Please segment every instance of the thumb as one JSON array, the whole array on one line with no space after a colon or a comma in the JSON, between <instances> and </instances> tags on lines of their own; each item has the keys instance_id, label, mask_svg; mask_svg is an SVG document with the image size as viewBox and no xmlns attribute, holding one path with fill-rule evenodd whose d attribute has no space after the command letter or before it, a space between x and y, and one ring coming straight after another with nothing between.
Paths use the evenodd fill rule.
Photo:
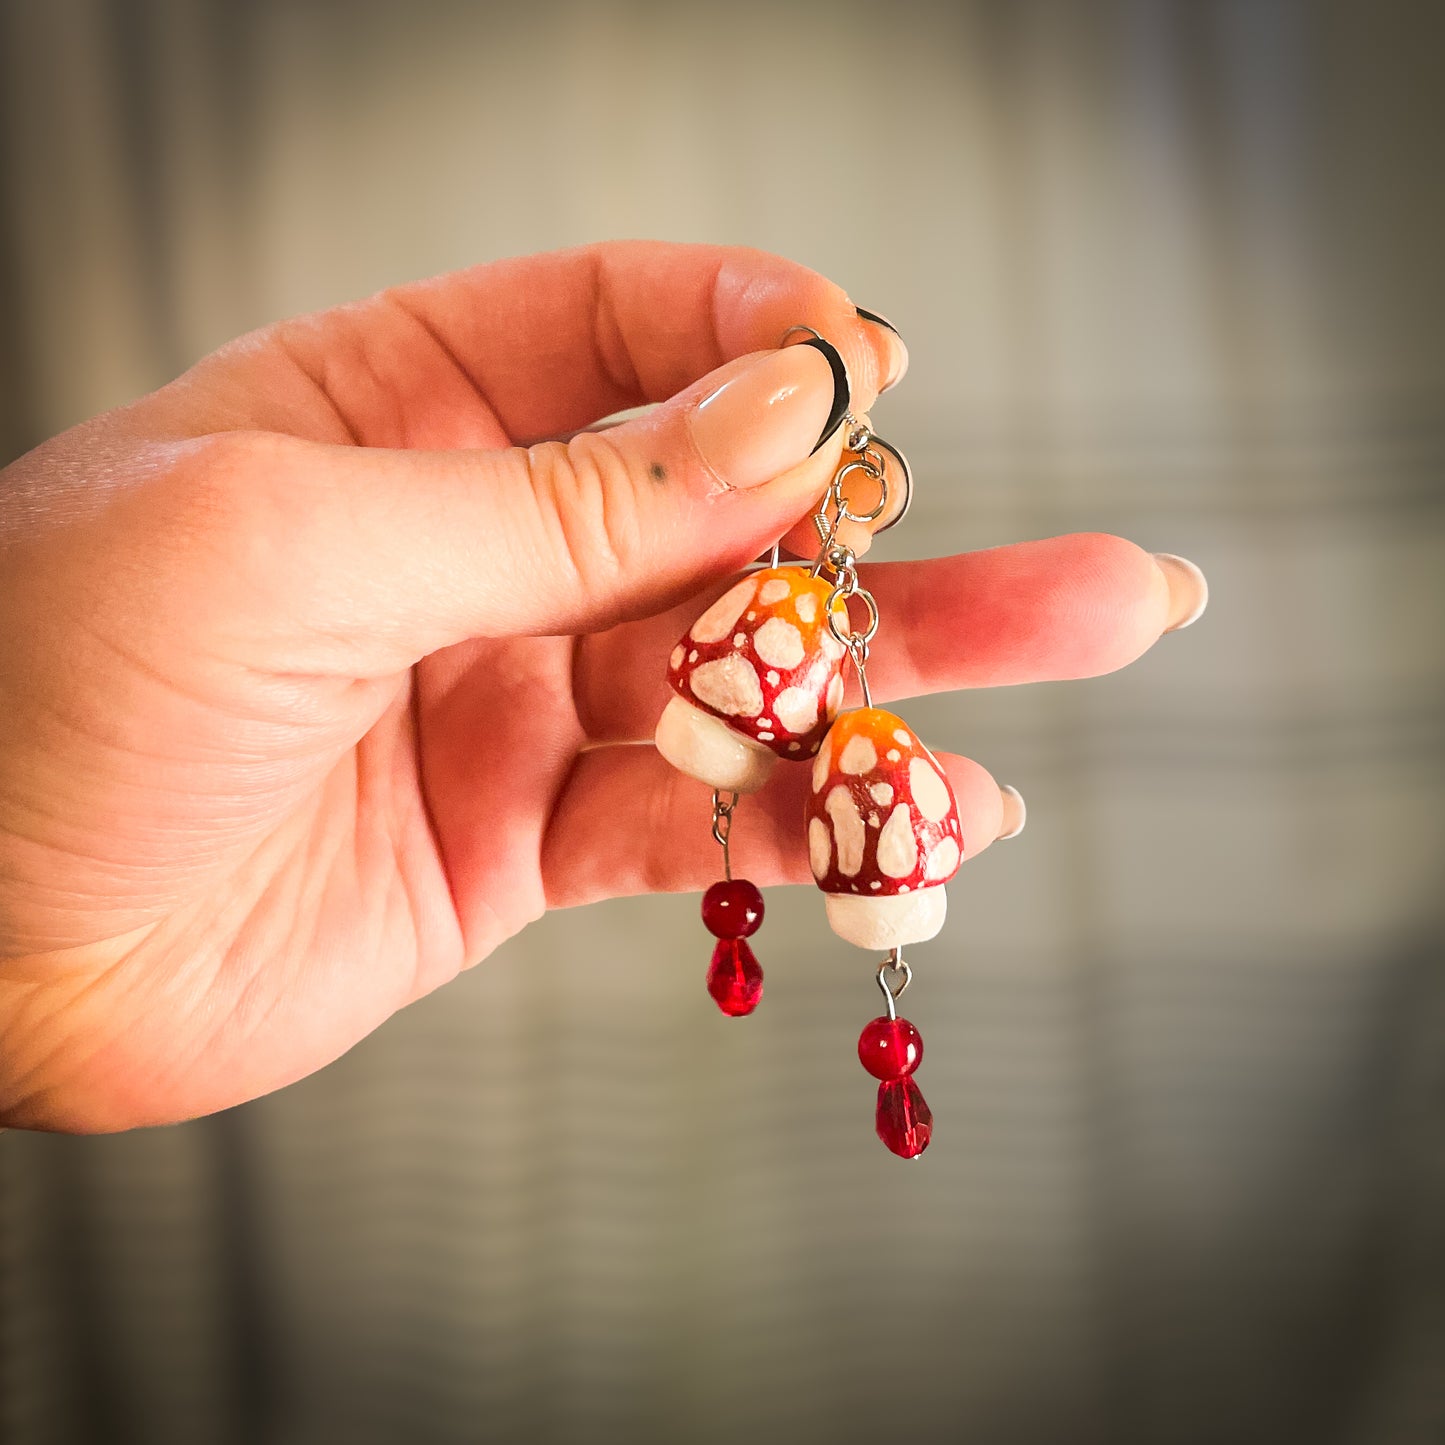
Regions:
<instances>
[{"instance_id":1,"label":"thumb","mask_svg":"<svg viewBox=\"0 0 1445 1445\"><path fill-rule=\"evenodd\" d=\"M571 439L494 451L430 453L278 442L290 459L267 457L253 486L243 530L267 529L262 546L254 535L236 548L241 559L265 558L259 594L284 610L289 647L303 652L276 661L306 671L387 672L465 637L588 632L671 605L710 578L743 565L783 534L824 491L841 451L843 419L851 400L846 366L830 343L812 340L734 360L646 415Z\"/></svg>"}]
</instances>

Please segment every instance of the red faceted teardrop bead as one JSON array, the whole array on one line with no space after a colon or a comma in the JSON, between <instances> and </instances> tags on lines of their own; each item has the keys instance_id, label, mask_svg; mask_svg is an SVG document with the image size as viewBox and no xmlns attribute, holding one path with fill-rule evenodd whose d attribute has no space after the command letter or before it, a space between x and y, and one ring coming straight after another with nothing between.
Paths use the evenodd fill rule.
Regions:
<instances>
[{"instance_id":1,"label":"red faceted teardrop bead","mask_svg":"<svg viewBox=\"0 0 1445 1445\"><path fill-rule=\"evenodd\" d=\"M923 1051L922 1039L916 1028L905 1019L880 1016L866 1024L857 1043L860 1061L869 1073L879 1080L896 1080L912 1074L921 1062Z\"/></svg>"},{"instance_id":2,"label":"red faceted teardrop bead","mask_svg":"<svg viewBox=\"0 0 1445 1445\"><path fill-rule=\"evenodd\" d=\"M932 1127L932 1114L913 1078L909 1077L881 1082L878 1092L876 1126L879 1138L895 1154L905 1158L914 1158L922 1154L930 1142Z\"/></svg>"},{"instance_id":3,"label":"red faceted teardrop bead","mask_svg":"<svg viewBox=\"0 0 1445 1445\"><path fill-rule=\"evenodd\" d=\"M763 972L749 945L742 938L721 938L715 946L707 977L708 992L723 1012L732 1017L748 1016L756 1007L763 993Z\"/></svg>"}]
</instances>

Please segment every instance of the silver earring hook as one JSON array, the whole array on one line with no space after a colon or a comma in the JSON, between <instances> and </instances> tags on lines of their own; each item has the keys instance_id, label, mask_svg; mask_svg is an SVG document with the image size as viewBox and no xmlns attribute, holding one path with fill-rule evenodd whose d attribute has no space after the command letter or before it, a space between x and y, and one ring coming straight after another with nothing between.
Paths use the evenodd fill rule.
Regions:
<instances>
[{"instance_id":1,"label":"silver earring hook","mask_svg":"<svg viewBox=\"0 0 1445 1445\"><path fill-rule=\"evenodd\" d=\"M908 511L913 499L913 480L910 466L906 458L899 448L876 434L871 435L871 445L885 449L897 462L902 479L901 491L902 495L902 505L895 516L876 529L874 535L879 535L901 522Z\"/></svg>"}]
</instances>

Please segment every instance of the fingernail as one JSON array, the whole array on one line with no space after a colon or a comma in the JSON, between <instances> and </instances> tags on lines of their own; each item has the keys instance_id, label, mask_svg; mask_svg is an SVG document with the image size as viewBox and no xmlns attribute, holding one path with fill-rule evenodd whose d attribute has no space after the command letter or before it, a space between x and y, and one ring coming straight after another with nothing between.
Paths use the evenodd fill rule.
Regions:
<instances>
[{"instance_id":1,"label":"fingernail","mask_svg":"<svg viewBox=\"0 0 1445 1445\"><path fill-rule=\"evenodd\" d=\"M727 486L740 489L762 485L795 467L815 451L821 425L826 439L836 406L837 381L828 352L811 344L790 346L762 356L722 384L699 403L689 419L694 441L705 462Z\"/></svg>"},{"instance_id":2,"label":"fingernail","mask_svg":"<svg viewBox=\"0 0 1445 1445\"><path fill-rule=\"evenodd\" d=\"M1027 811L1025 802L1018 790L1010 785L999 785L1003 803L1003 813L1002 830L998 835L997 841L1006 841L1018 837L1024 829L1026 823Z\"/></svg>"},{"instance_id":3,"label":"fingernail","mask_svg":"<svg viewBox=\"0 0 1445 1445\"><path fill-rule=\"evenodd\" d=\"M1209 591L1207 581L1201 569L1191 561L1173 554L1155 553L1154 559L1164 573L1169 591L1169 619L1163 631L1167 633L1182 630L1197 620L1206 609Z\"/></svg>"},{"instance_id":4,"label":"fingernail","mask_svg":"<svg viewBox=\"0 0 1445 1445\"><path fill-rule=\"evenodd\" d=\"M693 439L703 459L729 488L760 487L806 460L837 430L847 409L847 372L832 345L810 342L767 353L702 399L691 418ZM842 407L838 406L838 376L845 380Z\"/></svg>"},{"instance_id":5,"label":"fingernail","mask_svg":"<svg viewBox=\"0 0 1445 1445\"><path fill-rule=\"evenodd\" d=\"M880 391L886 391L900 382L908 369L909 359L908 351L897 328L883 316L855 305L855 311L860 318L880 328L884 336L888 357L888 362Z\"/></svg>"}]
</instances>

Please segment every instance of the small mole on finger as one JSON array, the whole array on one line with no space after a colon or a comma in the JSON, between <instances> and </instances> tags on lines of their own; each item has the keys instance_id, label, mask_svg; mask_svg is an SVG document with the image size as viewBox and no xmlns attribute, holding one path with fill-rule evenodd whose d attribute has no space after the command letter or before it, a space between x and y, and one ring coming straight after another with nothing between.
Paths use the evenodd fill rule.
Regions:
<instances>
[{"instance_id":1,"label":"small mole on finger","mask_svg":"<svg viewBox=\"0 0 1445 1445\"><path fill-rule=\"evenodd\" d=\"M660 462L654 461L649 468L649 474L653 481L660 483L665 482L667 475L665 466Z\"/></svg>"}]
</instances>

